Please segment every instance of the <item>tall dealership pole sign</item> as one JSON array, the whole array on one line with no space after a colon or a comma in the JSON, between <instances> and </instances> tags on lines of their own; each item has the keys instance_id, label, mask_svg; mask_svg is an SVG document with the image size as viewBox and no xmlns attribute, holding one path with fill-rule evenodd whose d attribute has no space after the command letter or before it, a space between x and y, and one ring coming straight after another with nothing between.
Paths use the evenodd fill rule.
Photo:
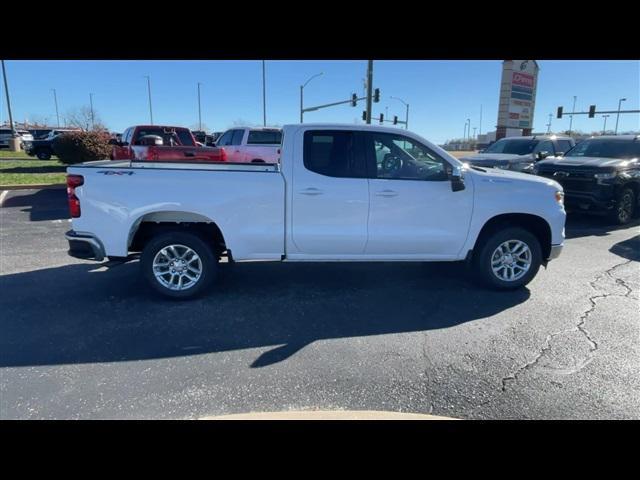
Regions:
<instances>
[{"instance_id":1,"label":"tall dealership pole sign","mask_svg":"<svg viewBox=\"0 0 640 480\"><path fill-rule=\"evenodd\" d=\"M532 131L539 66L535 60L504 60L503 65L500 92L496 140L506 137L507 133L519 130L523 136L530 135Z\"/></svg>"}]
</instances>

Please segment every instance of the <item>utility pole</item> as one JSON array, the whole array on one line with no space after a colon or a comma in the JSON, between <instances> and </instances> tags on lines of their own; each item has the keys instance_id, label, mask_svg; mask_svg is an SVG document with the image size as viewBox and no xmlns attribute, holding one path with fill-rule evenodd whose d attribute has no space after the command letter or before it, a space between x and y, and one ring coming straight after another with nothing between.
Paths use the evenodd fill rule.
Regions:
<instances>
[{"instance_id":1,"label":"utility pole","mask_svg":"<svg viewBox=\"0 0 640 480\"><path fill-rule=\"evenodd\" d=\"M265 60L262 60L262 65L263 87L263 126L266 126L266 79L265 64Z\"/></svg>"},{"instance_id":2,"label":"utility pole","mask_svg":"<svg viewBox=\"0 0 640 480\"><path fill-rule=\"evenodd\" d=\"M479 135L483 134L482 133L482 105L481 103L480 109L480 113L479 130Z\"/></svg>"},{"instance_id":3,"label":"utility pole","mask_svg":"<svg viewBox=\"0 0 640 480\"><path fill-rule=\"evenodd\" d=\"M91 118L92 131L94 128L95 130L95 126L94 113L93 104L92 99L93 93L91 93L89 94L90 100Z\"/></svg>"},{"instance_id":4,"label":"utility pole","mask_svg":"<svg viewBox=\"0 0 640 480\"><path fill-rule=\"evenodd\" d=\"M572 127L573 115L571 115L570 118L569 135L571 135L572 131ZM572 112L575 112L575 108L577 97L578 96L573 96L574 101L573 104Z\"/></svg>"},{"instance_id":5,"label":"utility pole","mask_svg":"<svg viewBox=\"0 0 640 480\"><path fill-rule=\"evenodd\" d=\"M373 60L368 60L367 73L367 92L366 115L366 123L371 125L372 109L372 103L373 81Z\"/></svg>"},{"instance_id":6,"label":"utility pole","mask_svg":"<svg viewBox=\"0 0 640 480\"><path fill-rule=\"evenodd\" d=\"M602 135L606 135L606 125L607 119L610 115L608 114L606 115L602 115L602 116L604 119L604 124L603 128Z\"/></svg>"},{"instance_id":7,"label":"utility pole","mask_svg":"<svg viewBox=\"0 0 640 480\"><path fill-rule=\"evenodd\" d=\"M476 133L477 127L474 127L473 129L474 131L473 138L475 141L476 135Z\"/></svg>"},{"instance_id":8,"label":"utility pole","mask_svg":"<svg viewBox=\"0 0 640 480\"><path fill-rule=\"evenodd\" d=\"M57 123L57 127L60 127L60 119L58 109L57 97L56 93L56 89L52 89L54 98L54 102L56 111Z\"/></svg>"},{"instance_id":9,"label":"utility pole","mask_svg":"<svg viewBox=\"0 0 640 480\"><path fill-rule=\"evenodd\" d=\"M12 151L16 151L20 150L20 144L16 130L13 122L10 102L10 98L5 66L4 60L2 60L2 66L4 83L6 96L9 119L11 131L11 138L8 143L9 149Z\"/></svg>"},{"instance_id":10,"label":"utility pole","mask_svg":"<svg viewBox=\"0 0 640 480\"><path fill-rule=\"evenodd\" d=\"M615 133L613 134L617 135L618 128L618 124L620 112L621 104L622 102L628 100L625 98L620 98L618 108L616 122Z\"/></svg>"},{"instance_id":11,"label":"utility pole","mask_svg":"<svg viewBox=\"0 0 640 480\"><path fill-rule=\"evenodd\" d=\"M199 81L197 84L198 105L199 125L199 131L202 131L201 110L201 102L200 87L201 83Z\"/></svg>"},{"instance_id":12,"label":"utility pole","mask_svg":"<svg viewBox=\"0 0 640 480\"><path fill-rule=\"evenodd\" d=\"M149 108L150 116L150 121L151 125L153 125L152 106L151 93L150 80L150 76L145 76L146 79L147 77L148 91Z\"/></svg>"}]
</instances>

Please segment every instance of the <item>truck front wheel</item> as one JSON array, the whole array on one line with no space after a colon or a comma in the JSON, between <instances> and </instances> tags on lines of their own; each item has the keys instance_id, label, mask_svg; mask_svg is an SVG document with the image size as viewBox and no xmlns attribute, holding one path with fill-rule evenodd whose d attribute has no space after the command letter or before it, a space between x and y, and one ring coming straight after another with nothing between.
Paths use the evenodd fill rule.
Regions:
<instances>
[{"instance_id":1,"label":"truck front wheel","mask_svg":"<svg viewBox=\"0 0 640 480\"><path fill-rule=\"evenodd\" d=\"M143 275L155 291L167 297L178 299L186 299L195 297L201 294L210 286L217 276L217 258L214 254L211 247L199 236L188 232L166 232L151 239L144 248L140 260Z\"/></svg>"},{"instance_id":2,"label":"truck front wheel","mask_svg":"<svg viewBox=\"0 0 640 480\"><path fill-rule=\"evenodd\" d=\"M614 207L610 214L610 218L615 224L622 225L628 224L632 219L635 213L636 207L636 197L632 188L626 187L621 190L616 196Z\"/></svg>"},{"instance_id":3,"label":"truck front wheel","mask_svg":"<svg viewBox=\"0 0 640 480\"><path fill-rule=\"evenodd\" d=\"M36 154L37 158L41 160L49 160L51 157L51 155L49 151L45 150L38 150Z\"/></svg>"},{"instance_id":4,"label":"truck front wheel","mask_svg":"<svg viewBox=\"0 0 640 480\"><path fill-rule=\"evenodd\" d=\"M542 256L540 244L536 236L523 228L511 227L499 230L491 234L480 242L474 255L474 269L479 282L491 288L501 290L509 290L518 288L527 284L535 277L541 264Z\"/></svg>"}]
</instances>

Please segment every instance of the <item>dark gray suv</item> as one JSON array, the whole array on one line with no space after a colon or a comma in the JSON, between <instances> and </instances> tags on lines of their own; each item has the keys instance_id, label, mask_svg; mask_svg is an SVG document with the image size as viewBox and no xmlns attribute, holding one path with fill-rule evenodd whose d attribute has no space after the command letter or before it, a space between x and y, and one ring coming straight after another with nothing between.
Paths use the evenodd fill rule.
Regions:
<instances>
[{"instance_id":1,"label":"dark gray suv","mask_svg":"<svg viewBox=\"0 0 640 480\"><path fill-rule=\"evenodd\" d=\"M508 137L499 140L477 154L461 158L460 160L479 167L498 168L528 173L532 173L534 164L539 160L549 157L563 154L575 145L575 141L570 137L550 135L552 136L545 136Z\"/></svg>"}]
</instances>

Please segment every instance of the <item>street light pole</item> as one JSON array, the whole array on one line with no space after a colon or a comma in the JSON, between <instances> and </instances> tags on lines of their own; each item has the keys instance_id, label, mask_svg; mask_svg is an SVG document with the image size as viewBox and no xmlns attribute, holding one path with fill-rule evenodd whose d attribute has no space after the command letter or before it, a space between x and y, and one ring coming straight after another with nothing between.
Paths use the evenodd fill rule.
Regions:
<instances>
[{"instance_id":1,"label":"street light pole","mask_svg":"<svg viewBox=\"0 0 640 480\"><path fill-rule=\"evenodd\" d=\"M90 98L90 103L91 115L91 119L92 129L95 129L95 127L94 112L92 100L93 93L91 93L89 94Z\"/></svg>"},{"instance_id":2,"label":"street light pole","mask_svg":"<svg viewBox=\"0 0 640 480\"><path fill-rule=\"evenodd\" d=\"M479 129L479 135L483 134L482 133L482 104L481 104L480 108L480 112Z\"/></svg>"},{"instance_id":3,"label":"street light pole","mask_svg":"<svg viewBox=\"0 0 640 480\"><path fill-rule=\"evenodd\" d=\"M407 103L403 100L397 97L392 96L389 98L394 99L395 99L403 103L406 107L405 127L405 129L409 130L408 129L408 128L409 108L409 104Z\"/></svg>"},{"instance_id":4,"label":"street light pole","mask_svg":"<svg viewBox=\"0 0 640 480\"><path fill-rule=\"evenodd\" d=\"M266 79L265 64L265 60L262 60L262 65L263 87L263 126L266 126Z\"/></svg>"},{"instance_id":5,"label":"street light pole","mask_svg":"<svg viewBox=\"0 0 640 480\"><path fill-rule=\"evenodd\" d=\"M15 129L12 117L8 84L6 73L4 60L2 60L2 66L4 83L7 103L8 112L12 138L17 137L17 133ZM11 144L8 145L11 147Z\"/></svg>"},{"instance_id":6,"label":"street light pole","mask_svg":"<svg viewBox=\"0 0 640 480\"><path fill-rule=\"evenodd\" d=\"M625 98L620 98L618 108L616 122L615 133L613 134L617 135L618 128L618 124L621 106L621 104L622 102L628 100Z\"/></svg>"},{"instance_id":7,"label":"street light pole","mask_svg":"<svg viewBox=\"0 0 640 480\"><path fill-rule=\"evenodd\" d=\"M607 119L610 115L608 114L606 115L602 115L604 119L604 123L602 135L605 135L606 133L606 125Z\"/></svg>"},{"instance_id":8,"label":"street light pole","mask_svg":"<svg viewBox=\"0 0 640 480\"><path fill-rule=\"evenodd\" d=\"M199 124L199 131L202 131L201 110L201 102L200 87L201 83L197 82L198 105L198 106Z\"/></svg>"},{"instance_id":9,"label":"street light pole","mask_svg":"<svg viewBox=\"0 0 640 480\"><path fill-rule=\"evenodd\" d=\"M150 121L151 125L153 125L152 106L151 93L150 80L150 76L145 76L146 79L147 77L148 91L149 108L150 114Z\"/></svg>"},{"instance_id":10,"label":"street light pole","mask_svg":"<svg viewBox=\"0 0 640 480\"><path fill-rule=\"evenodd\" d=\"M55 110L56 108L57 125L58 129L60 126L60 119L58 109L57 97L56 93L56 89L52 89L54 98Z\"/></svg>"},{"instance_id":11,"label":"street light pole","mask_svg":"<svg viewBox=\"0 0 640 480\"><path fill-rule=\"evenodd\" d=\"M548 128L547 133L550 133L550 130L552 118L552 114L549 114L549 123L547 125Z\"/></svg>"},{"instance_id":12,"label":"street light pole","mask_svg":"<svg viewBox=\"0 0 640 480\"><path fill-rule=\"evenodd\" d=\"M572 127L573 115L571 115L570 118L569 135L571 135L572 131ZM578 96L573 96L574 102L573 100L573 105L572 112L575 112L575 108L577 97Z\"/></svg>"},{"instance_id":13,"label":"street light pole","mask_svg":"<svg viewBox=\"0 0 640 480\"><path fill-rule=\"evenodd\" d=\"M303 90L306 85L313 79L324 74L321 72L319 73L314 75L307 80L304 84L300 86L300 123L303 123Z\"/></svg>"},{"instance_id":14,"label":"street light pole","mask_svg":"<svg viewBox=\"0 0 640 480\"><path fill-rule=\"evenodd\" d=\"M470 139L470 131L471 129L470 124L470 120L468 117L467 122L468 126L467 131L467 138Z\"/></svg>"}]
</instances>

